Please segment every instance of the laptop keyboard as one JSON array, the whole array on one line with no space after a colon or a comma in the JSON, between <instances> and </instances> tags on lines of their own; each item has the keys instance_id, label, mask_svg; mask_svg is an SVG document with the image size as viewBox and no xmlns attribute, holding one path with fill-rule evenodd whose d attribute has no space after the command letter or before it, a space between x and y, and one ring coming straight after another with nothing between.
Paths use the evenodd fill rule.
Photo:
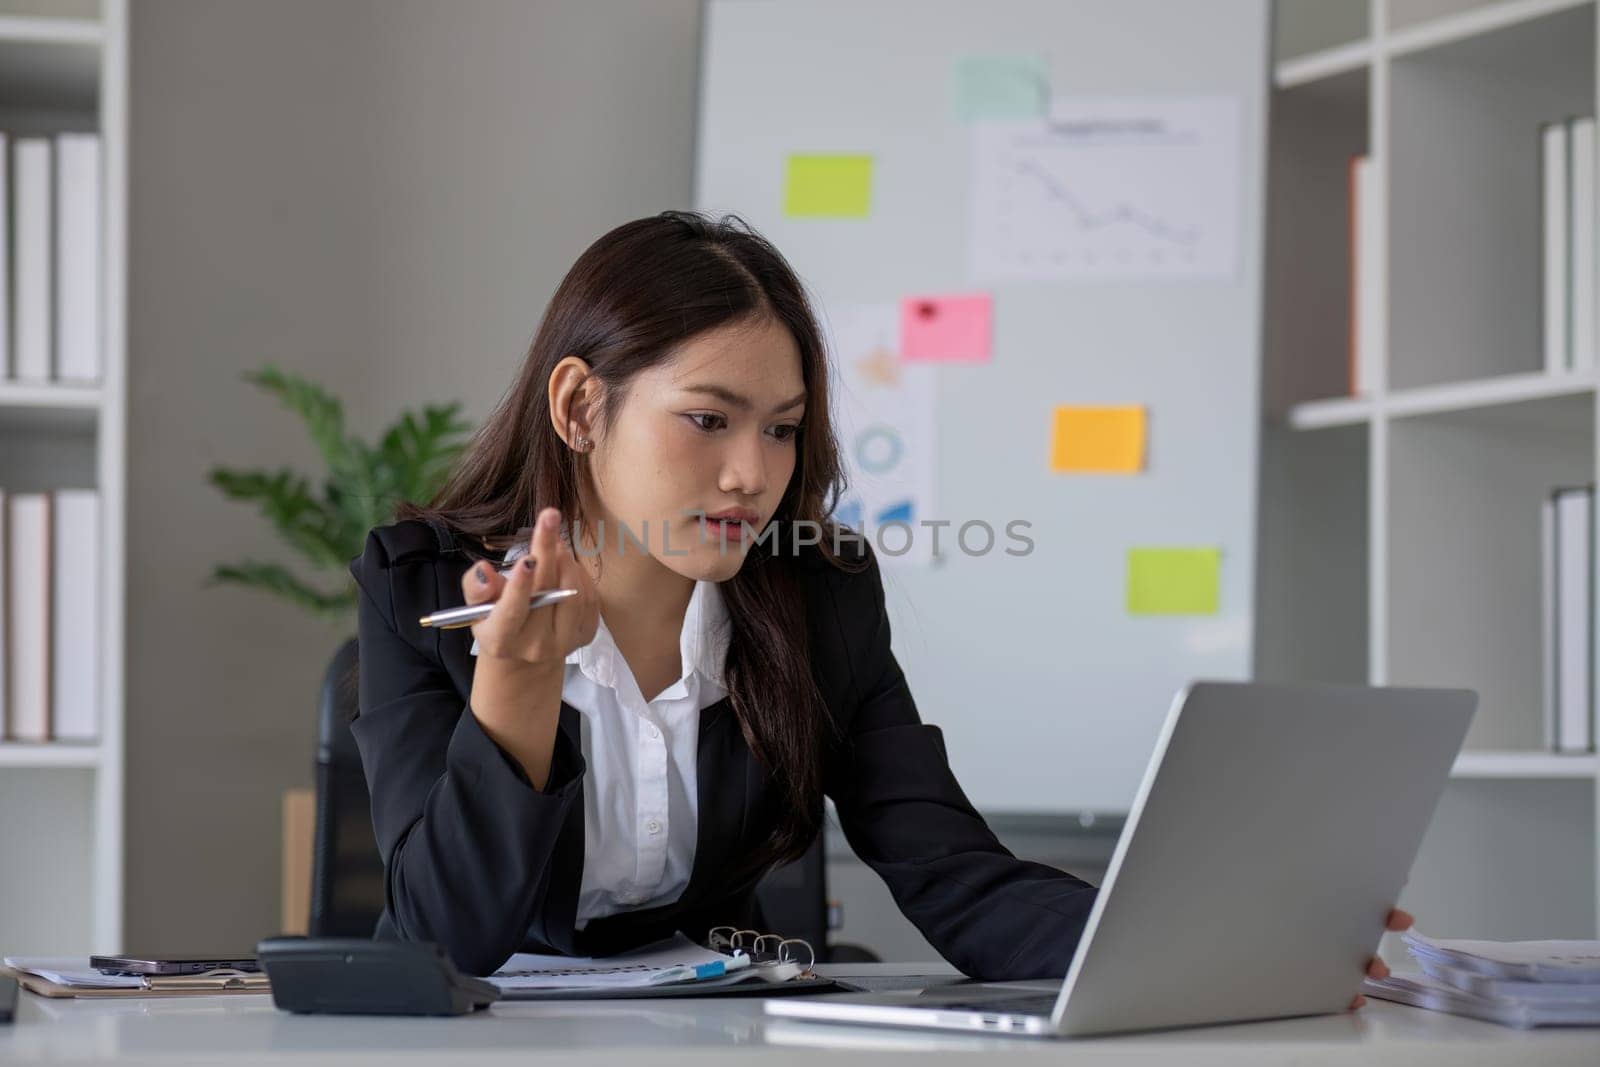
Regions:
<instances>
[{"instance_id":1,"label":"laptop keyboard","mask_svg":"<svg viewBox=\"0 0 1600 1067\"><path fill-rule=\"evenodd\" d=\"M999 997L970 1001L942 1001L937 1004L938 1010L963 1010L989 1014L1013 1014L1047 1016L1053 1011L1057 998L1057 994L1039 995L1030 994L1011 997Z\"/></svg>"}]
</instances>

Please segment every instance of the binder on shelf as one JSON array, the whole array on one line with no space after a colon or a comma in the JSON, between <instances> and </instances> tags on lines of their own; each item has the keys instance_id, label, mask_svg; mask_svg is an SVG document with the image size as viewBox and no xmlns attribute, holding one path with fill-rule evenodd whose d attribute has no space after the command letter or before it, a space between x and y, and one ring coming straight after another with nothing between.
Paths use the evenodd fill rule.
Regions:
<instances>
[{"instance_id":1,"label":"binder on shelf","mask_svg":"<svg viewBox=\"0 0 1600 1067\"><path fill-rule=\"evenodd\" d=\"M1595 286L1600 274L1596 243L1596 141L1595 118L1585 116L1541 125L1542 323L1543 366L1548 374L1595 367L1597 357L1597 305Z\"/></svg>"},{"instance_id":2,"label":"binder on shelf","mask_svg":"<svg viewBox=\"0 0 1600 1067\"><path fill-rule=\"evenodd\" d=\"M1557 604L1556 563L1557 553L1555 495L1551 494L1542 501L1540 513L1541 559L1541 702L1544 747L1551 752L1559 750L1557 685Z\"/></svg>"},{"instance_id":3,"label":"binder on shelf","mask_svg":"<svg viewBox=\"0 0 1600 1067\"><path fill-rule=\"evenodd\" d=\"M1551 122L1541 125L1541 166L1542 188L1541 206L1543 227L1541 284L1543 301L1542 332L1544 368L1548 373L1559 373L1567 368L1569 347L1567 288L1569 284L1569 131L1565 122Z\"/></svg>"},{"instance_id":4,"label":"binder on shelf","mask_svg":"<svg viewBox=\"0 0 1600 1067\"><path fill-rule=\"evenodd\" d=\"M100 379L101 321L100 305L101 229L100 194L101 143L98 133L63 133L56 138L56 332L56 379L66 381L90 383Z\"/></svg>"},{"instance_id":5,"label":"binder on shelf","mask_svg":"<svg viewBox=\"0 0 1600 1067\"><path fill-rule=\"evenodd\" d=\"M52 735L57 741L94 742L99 735L100 619L98 596L100 585L99 552L99 493L92 490L59 490L54 494L52 642L53 681Z\"/></svg>"},{"instance_id":6,"label":"binder on shelf","mask_svg":"<svg viewBox=\"0 0 1600 1067\"><path fill-rule=\"evenodd\" d=\"M1376 365L1380 344L1378 272L1381 243L1379 220L1376 212L1377 176L1369 156L1359 155L1350 158L1348 167L1349 285L1349 390L1352 397L1368 394L1376 384Z\"/></svg>"},{"instance_id":7,"label":"binder on shelf","mask_svg":"<svg viewBox=\"0 0 1600 1067\"><path fill-rule=\"evenodd\" d=\"M1545 724L1551 748L1560 753L1587 753L1594 749L1594 633L1593 590L1594 486L1556 489L1547 501L1541 525L1545 535L1543 558L1544 590L1544 618L1542 630L1546 638L1544 661Z\"/></svg>"},{"instance_id":8,"label":"binder on shelf","mask_svg":"<svg viewBox=\"0 0 1600 1067\"><path fill-rule=\"evenodd\" d=\"M9 175L10 169L9 135L0 130L0 382L11 377L11 240L9 223L11 200ZM3 682L0 682L0 712L3 712ZM0 713L0 731L3 731L3 713Z\"/></svg>"},{"instance_id":9,"label":"binder on shelf","mask_svg":"<svg viewBox=\"0 0 1600 1067\"><path fill-rule=\"evenodd\" d=\"M41 382L51 379L53 350L51 293L52 281L52 145L47 138L22 137L15 140L14 151L12 219L14 227L13 292L14 350L12 373L17 380Z\"/></svg>"},{"instance_id":10,"label":"binder on shelf","mask_svg":"<svg viewBox=\"0 0 1600 1067\"><path fill-rule=\"evenodd\" d=\"M1584 117L1569 120L1568 135L1570 245L1569 289L1570 297L1568 355L1569 366L1574 369L1593 368L1596 364L1596 306L1595 287L1597 280L1595 217L1595 155L1596 143L1595 118Z\"/></svg>"},{"instance_id":11,"label":"binder on shelf","mask_svg":"<svg viewBox=\"0 0 1600 1067\"><path fill-rule=\"evenodd\" d=\"M51 528L51 496L46 492L11 493L7 504L7 609L8 739L43 743L51 735L50 590L52 533Z\"/></svg>"},{"instance_id":12,"label":"binder on shelf","mask_svg":"<svg viewBox=\"0 0 1600 1067\"><path fill-rule=\"evenodd\" d=\"M10 650L9 633L10 597L8 580L10 571L9 502L6 491L0 487L0 743L11 737L10 718L10 689L9 672Z\"/></svg>"}]
</instances>

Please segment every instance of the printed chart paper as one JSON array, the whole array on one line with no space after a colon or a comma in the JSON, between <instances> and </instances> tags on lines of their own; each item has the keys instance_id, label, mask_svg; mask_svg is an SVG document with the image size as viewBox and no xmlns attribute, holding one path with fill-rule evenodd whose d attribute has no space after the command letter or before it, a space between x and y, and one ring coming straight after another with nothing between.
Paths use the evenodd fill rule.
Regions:
<instances>
[{"instance_id":1,"label":"printed chart paper","mask_svg":"<svg viewBox=\"0 0 1600 1067\"><path fill-rule=\"evenodd\" d=\"M1006 280L1079 281L1174 279L1232 280L1238 268L1241 219L1240 106L1234 97L1168 97L1136 98L1057 97L1047 120L977 123L972 128L971 273L978 283Z\"/></svg>"}]
</instances>

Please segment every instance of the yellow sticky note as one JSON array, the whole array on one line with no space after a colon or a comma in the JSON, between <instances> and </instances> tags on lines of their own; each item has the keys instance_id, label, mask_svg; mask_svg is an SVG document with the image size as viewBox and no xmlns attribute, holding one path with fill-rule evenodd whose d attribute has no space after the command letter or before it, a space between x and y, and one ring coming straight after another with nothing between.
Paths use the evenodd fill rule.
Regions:
<instances>
[{"instance_id":1,"label":"yellow sticky note","mask_svg":"<svg viewBox=\"0 0 1600 1067\"><path fill-rule=\"evenodd\" d=\"M788 158L784 194L784 213L791 217L864 217L869 214L872 168L872 157L868 155L793 155Z\"/></svg>"},{"instance_id":2,"label":"yellow sticky note","mask_svg":"<svg viewBox=\"0 0 1600 1067\"><path fill-rule=\"evenodd\" d=\"M1051 452L1051 470L1055 472L1136 474L1143 470L1146 435L1146 410L1140 406L1101 407L1061 406L1055 408Z\"/></svg>"},{"instance_id":3,"label":"yellow sticky note","mask_svg":"<svg viewBox=\"0 0 1600 1067\"><path fill-rule=\"evenodd\" d=\"M1218 548L1179 547L1175 548L1132 548L1127 553L1127 611L1133 615L1216 615L1219 609L1220 563L1221 552Z\"/></svg>"}]
</instances>

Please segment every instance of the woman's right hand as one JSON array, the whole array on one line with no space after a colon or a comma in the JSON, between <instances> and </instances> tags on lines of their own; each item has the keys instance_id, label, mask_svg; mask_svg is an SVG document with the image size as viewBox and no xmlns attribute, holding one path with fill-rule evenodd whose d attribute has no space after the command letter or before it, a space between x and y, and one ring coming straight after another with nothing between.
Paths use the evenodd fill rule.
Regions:
<instances>
[{"instance_id":1,"label":"woman's right hand","mask_svg":"<svg viewBox=\"0 0 1600 1067\"><path fill-rule=\"evenodd\" d=\"M471 626L479 644L470 699L471 710L486 735L520 764L534 788L543 791L548 780L558 728L565 659L570 652L594 640L599 618L598 597L590 576L560 537L558 510L547 507L537 517L529 554L504 576L491 563L479 562L463 576L463 592L468 605L496 601L490 615ZM536 610L528 607L533 592L560 588L577 588L579 595Z\"/></svg>"},{"instance_id":2,"label":"woman's right hand","mask_svg":"<svg viewBox=\"0 0 1600 1067\"><path fill-rule=\"evenodd\" d=\"M478 644L479 666L495 663L496 668L521 672L528 670L560 672L569 653L593 640L599 622L598 599L589 572L576 561L571 548L559 537L560 515L555 508L545 508L537 517L529 552L503 576L491 562L479 562L462 577L463 593L467 605L496 602L491 614L471 627ZM578 589L578 596L530 611L529 600L535 592L558 589Z\"/></svg>"}]
</instances>

